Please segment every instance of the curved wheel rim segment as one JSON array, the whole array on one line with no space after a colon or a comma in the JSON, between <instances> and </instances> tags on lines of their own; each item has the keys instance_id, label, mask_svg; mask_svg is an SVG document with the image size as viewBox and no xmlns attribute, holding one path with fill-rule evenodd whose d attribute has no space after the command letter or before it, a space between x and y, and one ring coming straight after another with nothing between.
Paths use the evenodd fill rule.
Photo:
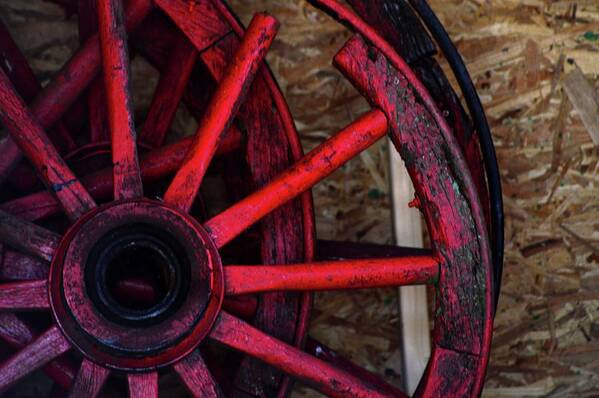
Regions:
<instances>
[{"instance_id":1,"label":"curved wheel rim segment","mask_svg":"<svg viewBox=\"0 0 599 398\"><path fill-rule=\"evenodd\" d=\"M493 312L491 259L483 211L473 180L453 132L423 83L387 41L362 19L335 0L313 0L314 4L350 27L354 34L335 57L335 65L369 102L373 108L304 156L289 110L264 60L280 24L268 14L256 13L245 31L222 1L196 0L130 0L124 9L120 0L65 2L79 12L81 48L47 87L42 89L2 26L0 37L15 70L0 71L0 118L11 136L0 144L8 156L0 163L0 180L18 187L0 206L0 241L3 251L0 290L0 337L16 350L0 367L0 393L40 367L71 396L94 396L115 388L108 380L125 375L130 396L159 396L159 373L174 372L192 396L285 396L291 379L302 380L330 397L385 397L406 395L354 365L340 365L300 350L306 338L312 291L426 284L436 286L432 356L415 396L479 396L489 355ZM314 262L314 224L310 188L388 134L404 160L416 191L416 202L426 220L433 245L432 253L413 252L406 256ZM150 61L161 75L144 124L135 126L131 105L128 46ZM167 146L164 141L181 100L199 122L195 135ZM228 188L229 204L219 211L206 210L202 190L215 169ZM21 316L23 311L47 311L51 319L41 334ZM74 136L72 119L84 120L86 136ZM18 161L26 157L46 189ZM70 115L77 106L89 109L84 115Z\"/></svg>"}]
</instances>

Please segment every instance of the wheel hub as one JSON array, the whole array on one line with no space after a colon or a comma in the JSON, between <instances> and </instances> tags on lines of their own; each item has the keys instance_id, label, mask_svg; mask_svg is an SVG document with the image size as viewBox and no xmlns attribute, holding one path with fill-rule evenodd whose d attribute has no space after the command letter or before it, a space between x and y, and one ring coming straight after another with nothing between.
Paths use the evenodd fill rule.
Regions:
<instances>
[{"instance_id":1,"label":"wheel hub","mask_svg":"<svg viewBox=\"0 0 599 398\"><path fill-rule=\"evenodd\" d=\"M161 203L147 200L118 203L102 207L87 214L66 233L51 267L50 286L50 298L54 316L64 333L81 352L92 360L117 369L149 369L171 364L194 349L208 333L218 315L222 302L224 287L222 266L218 252L206 231L190 217Z\"/></svg>"},{"instance_id":2,"label":"wheel hub","mask_svg":"<svg viewBox=\"0 0 599 398\"><path fill-rule=\"evenodd\" d=\"M179 309L187 294L189 286L190 266L183 247L173 236L158 229L153 224L143 224L125 225L109 232L91 249L85 268L85 290L98 310L106 317L118 324L140 326L158 323Z\"/></svg>"}]
</instances>

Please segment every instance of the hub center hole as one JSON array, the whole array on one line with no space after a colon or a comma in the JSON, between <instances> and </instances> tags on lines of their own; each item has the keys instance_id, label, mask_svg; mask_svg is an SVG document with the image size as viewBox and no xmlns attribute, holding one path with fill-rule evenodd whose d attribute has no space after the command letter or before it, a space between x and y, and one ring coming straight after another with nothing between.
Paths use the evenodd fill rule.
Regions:
<instances>
[{"instance_id":1,"label":"hub center hole","mask_svg":"<svg viewBox=\"0 0 599 398\"><path fill-rule=\"evenodd\" d=\"M173 283L173 278L167 259L160 251L142 242L130 244L117 251L108 264L106 271L106 290L121 307L138 311L148 310L160 303L167 295Z\"/></svg>"},{"instance_id":2,"label":"hub center hole","mask_svg":"<svg viewBox=\"0 0 599 398\"><path fill-rule=\"evenodd\" d=\"M157 323L176 312L186 298L190 269L185 250L178 240L162 229L150 224L133 224L117 228L104 235L95 245L88 257L86 269L86 284L88 293L98 309L108 318L116 322L129 325L152 324Z\"/></svg>"}]
</instances>

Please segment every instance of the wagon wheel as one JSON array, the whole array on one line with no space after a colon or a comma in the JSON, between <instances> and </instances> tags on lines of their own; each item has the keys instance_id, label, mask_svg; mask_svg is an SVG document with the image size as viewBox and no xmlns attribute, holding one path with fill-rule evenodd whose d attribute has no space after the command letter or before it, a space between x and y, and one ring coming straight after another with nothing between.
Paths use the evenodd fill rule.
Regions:
<instances>
[{"instance_id":1,"label":"wagon wheel","mask_svg":"<svg viewBox=\"0 0 599 398\"><path fill-rule=\"evenodd\" d=\"M326 394L333 396L401 396L405 394L352 367L334 365L298 350L305 335L310 301L308 294L281 293L334 289L355 289L407 284L435 284L437 292L432 356L416 396L477 396L481 390L489 352L492 312L490 254L481 206L468 169L450 129L422 84L392 48L369 26L334 0L314 1L357 32L335 58L336 65L372 104L374 108L302 158L290 115L267 70L259 66L277 30L277 22L266 14L256 14L244 34L222 2L155 0L154 5L146 0L131 0L124 19L117 0L98 2L99 39L94 35L28 108L5 72L0 73L0 118L13 139L7 141L4 163L12 166L23 153L48 189L2 203L0 239L15 251L5 255L37 275L44 275L44 262L51 262L49 277L0 284L1 337L22 349L0 365L1 390L41 367L74 396L96 395L107 379L125 375L131 396L157 396L159 372L174 371L194 396L284 395L288 382L273 368L305 381ZM407 164L434 246L430 255L312 263L313 227L309 196L302 193L388 133ZM97 104L92 81L102 61L112 168L76 178L43 129L54 126L89 84L88 101ZM208 100L195 136L169 146L161 146L174 109L166 105L184 97L191 71L181 73L181 62L166 62L162 56L165 48L188 54L170 41L150 40L179 37L163 25L165 13L186 36L204 68L219 83ZM234 180L251 175L253 193L233 192L239 201L205 221L193 211L195 199L213 157L244 147L247 171L225 177ZM132 30L144 20L138 31L138 49L162 71L161 81L149 113L150 127L141 129L140 138L159 148L140 157L129 102L126 28ZM260 242L259 265L223 264L231 248L257 236ZM13 312L46 310L53 314L46 330L40 335ZM246 355L223 365L211 352L224 346ZM161 201L147 198L155 181L168 181ZM75 376L69 362L74 357L83 358ZM191 108L202 100L192 95L186 101ZM70 223L49 217L62 212ZM238 166L239 157L223 161ZM252 323L240 319L249 314ZM99 128L93 137L103 137Z\"/></svg>"},{"instance_id":2,"label":"wagon wheel","mask_svg":"<svg viewBox=\"0 0 599 398\"><path fill-rule=\"evenodd\" d=\"M372 1L360 0L347 0L358 15L374 28L412 68L446 118L463 152L484 209L491 242L493 265L494 306L498 303L503 267L503 208L500 176L493 141L483 108L463 61L437 17L424 0L376 0ZM349 252L354 258L367 255L378 248L370 244L360 247L354 244L350 247L342 242L331 242L325 241L318 244L317 257L328 258L348 257ZM439 49L448 62L463 93L468 113L437 61ZM389 255L404 250L388 246L379 245L378 250Z\"/></svg>"}]
</instances>

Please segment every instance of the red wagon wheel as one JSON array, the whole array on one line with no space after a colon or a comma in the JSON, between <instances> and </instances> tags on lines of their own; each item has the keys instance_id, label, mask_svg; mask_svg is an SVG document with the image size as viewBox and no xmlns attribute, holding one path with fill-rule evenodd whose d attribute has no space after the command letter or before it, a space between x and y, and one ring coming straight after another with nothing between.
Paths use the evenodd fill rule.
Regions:
<instances>
[{"instance_id":1,"label":"red wagon wheel","mask_svg":"<svg viewBox=\"0 0 599 398\"><path fill-rule=\"evenodd\" d=\"M0 178L20 186L0 206L0 241L6 245L2 262L4 283L0 285L0 337L19 350L0 365L0 392L40 367L73 396L96 396L104 386L110 395L119 393L118 378L126 377L130 396L158 396L159 376L175 373L193 396L284 396L290 382L282 373L304 381L327 395L352 397L401 396L405 394L353 366L339 366L301 351L307 327L312 290L373 288L406 284L432 284L437 286L432 355L416 396L477 396L481 390L489 354L493 309L490 254L481 206L470 172L449 126L419 79L386 41L361 19L334 0L313 1L356 32L335 57L335 64L374 107L304 157L288 109L268 70L261 66L279 24L267 14L256 14L245 33L222 2L205 0L130 0L124 13L118 0L92 1L78 1L80 21L98 21L98 35L81 24L82 47L48 86L39 91L23 63L0 74L0 118L11 136L1 144L6 155L0 164ZM313 262L313 217L308 189L388 133L407 165L434 247L431 255L322 262ZM130 104L127 30L133 32L131 45L162 73L144 125L136 131ZM223 210L203 209L197 195L215 166L228 188L233 203ZM166 146L164 140L180 99L197 115L200 124L194 136ZM27 185L27 168L15 167L24 155L47 189L37 192L35 180ZM51 319L30 324L20 312L48 311ZM98 171L91 165L105 162L103 140L109 139L111 167ZM86 139L69 135L85 119L90 132ZM87 117L73 110L83 105L77 100L86 88ZM83 141L87 145L63 157L57 142L69 150ZM14 51L11 63L24 61Z\"/></svg>"}]
</instances>

